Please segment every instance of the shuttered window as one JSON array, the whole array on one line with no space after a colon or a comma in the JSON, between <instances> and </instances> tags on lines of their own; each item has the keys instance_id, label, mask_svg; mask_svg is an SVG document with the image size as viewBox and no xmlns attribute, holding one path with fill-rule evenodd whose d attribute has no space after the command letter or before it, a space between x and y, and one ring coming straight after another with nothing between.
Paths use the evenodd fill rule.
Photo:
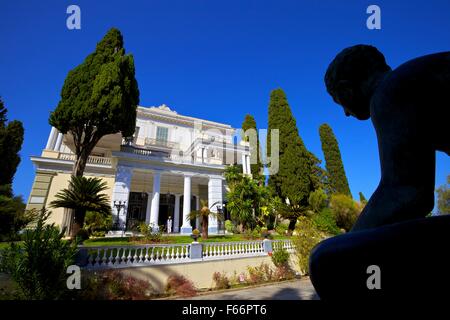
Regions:
<instances>
[{"instance_id":1,"label":"shuttered window","mask_svg":"<svg viewBox=\"0 0 450 320\"><path fill-rule=\"evenodd\" d=\"M161 143L166 144L168 140L168 128L164 127L157 127L156 140Z\"/></svg>"}]
</instances>

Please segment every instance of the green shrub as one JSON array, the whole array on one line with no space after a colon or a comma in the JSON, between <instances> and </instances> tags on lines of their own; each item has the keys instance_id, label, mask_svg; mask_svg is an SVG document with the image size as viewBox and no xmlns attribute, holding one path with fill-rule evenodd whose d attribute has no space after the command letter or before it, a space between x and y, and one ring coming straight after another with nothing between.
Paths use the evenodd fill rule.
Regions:
<instances>
[{"instance_id":1,"label":"green shrub","mask_svg":"<svg viewBox=\"0 0 450 320\"><path fill-rule=\"evenodd\" d=\"M158 230L154 230L153 226L148 224L144 222L143 222L139 224L138 229L141 233L143 236L143 240L146 242L157 243L162 241L163 239L163 226L159 226Z\"/></svg>"},{"instance_id":2,"label":"green shrub","mask_svg":"<svg viewBox=\"0 0 450 320\"><path fill-rule=\"evenodd\" d=\"M9 248L2 251L1 262L1 270L9 274L20 289L21 297L28 300L41 299L58 299L66 297L70 292L67 288L66 284L67 276L66 272L68 267L74 263L77 247L75 242L63 241L64 231L60 231L54 224L46 224L50 213L43 208L38 218L34 229L26 230L23 239L23 245L19 245L11 243Z\"/></svg>"},{"instance_id":3,"label":"green shrub","mask_svg":"<svg viewBox=\"0 0 450 320\"><path fill-rule=\"evenodd\" d=\"M276 267L284 266L288 264L290 254L289 253L285 248L281 248L272 252L272 261Z\"/></svg>"},{"instance_id":4,"label":"green shrub","mask_svg":"<svg viewBox=\"0 0 450 320\"><path fill-rule=\"evenodd\" d=\"M215 272L213 275L213 279L215 283L215 288L218 289L227 289L231 287L230 281L226 275L225 273Z\"/></svg>"},{"instance_id":5,"label":"green shrub","mask_svg":"<svg viewBox=\"0 0 450 320\"><path fill-rule=\"evenodd\" d=\"M92 232L91 236L97 238L104 237L106 233L105 231L95 231L93 232Z\"/></svg>"},{"instance_id":6,"label":"green shrub","mask_svg":"<svg viewBox=\"0 0 450 320\"><path fill-rule=\"evenodd\" d=\"M280 223L276 225L275 230L277 234L281 235L285 235L287 233L288 229L288 224L282 223Z\"/></svg>"},{"instance_id":7,"label":"green shrub","mask_svg":"<svg viewBox=\"0 0 450 320\"><path fill-rule=\"evenodd\" d=\"M322 239L320 232L316 228L313 222L308 218L303 216L298 218L296 226L296 236L293 237L294 244L299 265L300 270L302 274L308 274L309 272L308 265L309 267L309 257L312 250Z\"/></svg>"},{"instance_id":8,"label":"green shrub","mask_svg":"<svg viewBox=\"0 0 450 320\"><path fill-rule=\"evenodd\" d=\"M235 226L231 220L226 220L225 223L225 227L226 231L230 233L234 233L235 231Z\"/></svg>"},{"instance_id":9,"label":"green shrub","mask_svg":"<svg viewBox=\"0 0 450 320\"><path fill-rule=\"evenodd\" d=\"M346 195L340 194L332 195L330 202L330 207L332 211L337 226L347 231L349 231L352 227L356 221L360 213L360 209L355 201L350 197Z\"/></svg>"},{"instance_id":10,"label":"green shrub","mask_svg":"<svg viewBox=\"0 0 450 320\"><path fill-rule=\"evenodd\" d=\"M261 265L253 267L248 265L247 269L248 275L246 281L251 284L255 284L269 281L273 280L273 271L268 264L264 263L261 263Z\"/></svg>"},{"instance_id":11,"label":"green shrub","mask_svg":"<svg viewBox=\"0 0 450 320\"><path fill-rule=\"evenodd\" d=\"M261 231L259 227L254 228L251 232L251 239L259 239L261 236Z\"/></svg>"},{"instance_id":12,"label":"green shrub","mask_svg":"<svg viewBox=\"0 0 450 320\"><path fill-rule=\"evenodd\" d=\"M257 226L252 230L253 229L248 229L244 231L243 236L246 239L251 240L255 240L260 239L263 237L263 233L262 230L265 229L268 233L267 228L262 228L258 226ZM270 234L269 234L268 238L272 238Z\"/></svg>"},{"instance_id":13,"label":"green shrub","mask_svg":"<svg viewBox=\"0 0 450 320\"><path fill-rule=\"evenodd\" d=\"M94 234L98 235L105 234L108 230L112 229L112 215L108 215L98 212L90 211L86 213L83 230L84 229L88 231L89 235L94 235Z\"/></svg>"},{"instance_id":14,"label":"green shrub","mask_svg":"<svg viewBox=\"0 0 450 320\"><path fill-rule=\"evenodd\" d=\"M141 224L140 222L139 228L139 232L141 232L144 236L150 233L150 228L148 224L144 222L142 222Z\"/></svg>"},{"instance_id":15,"label":"green shrub","mask_svg":"<svg viewBox=\"0 0 450 320\"><path fill-rule=\"evenodd\" d=\"M319 213L320 212L326 207L327 203L327 196L325 192L321 189L318 189L313 192L310 193L308 200L308 202L311 208L315 213Z\"/></svg>"},{"instance_id":16,"label":"green shrub","mask_svg":"<svg viewBox=\"0 0 450 320\"><path fill-rule=\"evenodd\" d=\"M317 229L331 235L337 235L341 233L340 229L336 224L333 213L332 213L331 209L327 208L325 208L317 214L312 215L312 220Z\"/></svg>"},{"instance_id":17,"label":"green shrub","mask_svg":"<svg viewBox=\"0 0 450 320\"><path fill-rule=\"evenodd\" d=\"M276 267L276 269L273 275L274 280L278 280L276 281L291 279L295 277L294 273L289 265L289 259L290 255L288 251L284 248L281 248L273 252L272 257L272 261Z\"/></svg>"}]
</instances>

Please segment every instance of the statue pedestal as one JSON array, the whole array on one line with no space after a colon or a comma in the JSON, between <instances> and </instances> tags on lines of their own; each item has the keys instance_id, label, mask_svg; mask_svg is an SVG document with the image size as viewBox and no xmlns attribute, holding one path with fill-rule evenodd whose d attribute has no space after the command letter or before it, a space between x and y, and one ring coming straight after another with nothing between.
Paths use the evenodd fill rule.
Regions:
<instances>
[{"instance_id":1,"label":"statue pedestal","mask_svg":"<svg viewBox=\"0 0 450 320\"><path fill-rule=\"evenodd\" d=\"M444 292L450 288L450 231L450 216L440 216L418 219L367 230L352 232L327 239L319 244L313 251L310 258L310 278L320 298L326 300L333 300L387 298L395 299L408 297L414 299L429 298L435 293ZM369 266L379 266L379 279L380 289L368 289L374 281L374 268Z\"/></svg>"}]
</instances>

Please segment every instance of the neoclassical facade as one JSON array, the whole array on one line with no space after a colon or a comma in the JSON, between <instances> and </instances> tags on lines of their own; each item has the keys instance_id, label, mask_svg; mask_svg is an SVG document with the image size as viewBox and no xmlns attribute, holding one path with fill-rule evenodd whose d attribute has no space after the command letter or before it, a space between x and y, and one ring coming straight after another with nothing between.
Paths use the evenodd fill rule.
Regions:
<instances>
[{"instance_id":1,"label":"neoclassical facade","mask_svg":"<svg viewBox=\"0 0 450 320\"><path fill-rule=\"evenodd\" d=\"M157 107L138 107L135 133L132 141L125 142L120 133L106 136L99 142L89 158L84 175L101 177L108 185L108 195L111 200L113 221L118 229L134 230L139 223L145 222L154 226L163 226L167 228L167 222L170 216L172 233L191 233L192 228L200 228L198 220L189 220L188 216L191 211L199 208L200 200L207 200L213 211L220 212L223 207L226 191L225 181L223 175L226 165L235 163L242 164L243 174L250 174L250 151L248 143L240 140L235 130L229 125L182 115L164 105ZM68 186L75 158L73 142L69 134L64 135L52 128L45 148L40 155L30 157L36 168L36 175L27 205L28 209L34 208L39 209L47 205L55 198L55 194ZM65 209L52 209L51 222L61 226L67 225ZM218 221L210 217L209 226L209 233L218 233Z\"/></svg>"}]
</instances>

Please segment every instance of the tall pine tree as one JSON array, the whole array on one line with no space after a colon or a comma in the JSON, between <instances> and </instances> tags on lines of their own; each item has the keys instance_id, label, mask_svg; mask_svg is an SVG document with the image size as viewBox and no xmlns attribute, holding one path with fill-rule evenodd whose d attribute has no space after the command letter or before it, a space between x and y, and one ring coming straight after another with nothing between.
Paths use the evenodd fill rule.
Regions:
<instances>
[{"instance_id":1,"label":"tall pine tree","mask_svg":"<svg viewBox=\"0 0 450 320\"><path fill-rule=\"evenodd\" d=\"M328 124L322 124L319 129L320 138L325 159L328 181L331 194L332 193L340 194L344 194L351 197L351 194L347 178L345 172L337 140L331 128Z\"/></svg>"},{"instance_id":2,"label":"tall pine tree","mask_svg":"<svg viewBox=\"0 0 450 320\"><path fill-rule=\"evenodd\" d=\"M297 217L305 213L308 203L309 194L314 189L313 172L313 160L311 154L306 148L302 140L299 135L295 119L293 116L285 94L282 89L275 89L271 93L268 111L268 144L267 142L268 155L271 155L271 130L275 129L279 129L279 168L278 172L269 176L269 187L281 198L289 203L287 210L285 210L285 216L291 220L290 229L292 230L295 226Z\"/></svg>"},{"instance_id":3,"label":"tall pine tree","mask_svg":"<svg viewBox=\"0 0 450 320\"><path fill-rule=\"evenodd\" d=\"M250 129L254 129L256 133L256 144L250 146L252 149L252 154L251 159L256 161L256 163L251 163L251 171L253 178L261 182L265 181L264 180L263 171L263 167L260 156L261 156L260 151L259 135L257 129L256 122L253 116L248 113L245 117L243 124L242 122L243 137L242 137L245 141L249 141L254 144L251 140L249 135L245 135L245 132Z\"/></svg>"}]
</instances>

